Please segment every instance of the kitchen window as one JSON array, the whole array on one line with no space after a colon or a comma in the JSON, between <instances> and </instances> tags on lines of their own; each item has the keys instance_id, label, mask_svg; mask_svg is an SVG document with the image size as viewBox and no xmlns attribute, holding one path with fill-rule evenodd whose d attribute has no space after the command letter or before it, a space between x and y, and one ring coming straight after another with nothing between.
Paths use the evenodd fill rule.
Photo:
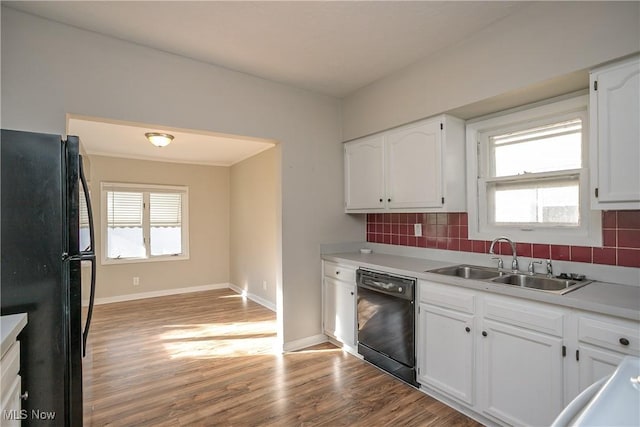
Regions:
<instances>
[{"instance_id":1,"label":"kitchen window","mask_svg":"<svg viewBox=\"0 0 640 427\"><path fill-rule=\"evenodd\" d=\"M102 201L102 218L103 264L155 261L178 260L188 259L188 188L179 186L142 185L135 184L101 183Z\"/></svg>"},{"instance_id":2,"label":"kitchen window","mask_svg":"<svg viewBox=\"0 0 640 427\"><path fill-rule=\"evenodd\" d=\"M601 245L600 214L589 209L588 138L587 95L544 104L539 104L469 122L467 128L469 235L472 239L489 240L503 234L521 242L585 245Z\"/></svg>"}]
</instances>

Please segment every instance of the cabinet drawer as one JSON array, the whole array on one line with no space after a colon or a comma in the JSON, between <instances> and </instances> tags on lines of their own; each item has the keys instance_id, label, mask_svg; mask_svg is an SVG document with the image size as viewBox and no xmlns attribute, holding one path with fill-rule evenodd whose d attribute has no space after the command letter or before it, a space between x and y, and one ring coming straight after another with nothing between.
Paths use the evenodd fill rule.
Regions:
<instances>
[{"instance_id":1,"label":"cabinet drawer","mask_svg":"<svg viewBox=\"0 0 640 427\"><path fill-rule=\"evenodd\" d=\"M524 300L515 300L510 298L498 297L486 297L484 304L484 317L487 319L495 320L500 322L522 327L555 336L562 337L563 333L564 318L565 312L546 305Z\"/></svg>"},{"instance_id":2,"label":"cabinet drawer","mask_svg":"<svg viewBox=\"0 0 640 427\"><path fill-rule=\"evenodd\" d=\"M9 349L2 358L0 364L1 378L0 383L2 391L9 390L9 388L15 379L19 372L20 366L20 344L17 340Z\"/></svg>"},{"instance_id":3,"label":"cabinet drawer","mask_svg":"<svg viewBox=\"0 0 640 427\"><path fill-rule=\"evenodd\" d=\"M580 316L578 326L578 337L580 341L588 343L627 354L638 355L640 352L640 324L630 321L619 319L592 315L588 316Z\"/></svg>"},{"instance_id":4,"label":"cabinet drawer","mask_svg":"<svg viewBox=\"0 0 640 427\"><path fill-rule=\"evenodd\" d=\"M356 272L354 268L330 262L325 261L324 266L324 275L330 277L343 281L352 283L356 281Z\"/></svg>"},{"instance_id":5,"label":"cabinet drawer","mask_svg":"<svg viewBox=\"0 0 640 427\"><path fill-rule=\"evenodd\" d=\"M475 314L475 297L474 293L469 291L452 286L439 284L425 281L419 281L419 301L425 303L470 314Z\"/></svg>"}]
</instances>

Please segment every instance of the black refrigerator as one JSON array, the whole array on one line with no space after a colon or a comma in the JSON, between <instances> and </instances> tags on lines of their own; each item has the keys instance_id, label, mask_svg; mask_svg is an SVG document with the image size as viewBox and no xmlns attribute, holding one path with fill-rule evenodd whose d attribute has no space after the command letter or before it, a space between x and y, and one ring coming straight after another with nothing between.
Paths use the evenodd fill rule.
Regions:
<instances>
[{"instance_id":1,"label":"black refrigerator","mask_svg":"<svg viewBox=\"0 0 640 427\"><path fill-rule=\"evenodd\" d=\"M2 129L0 142L1 164L0 196L1 242L1 315L28 313L28 323L19 336L21 346L22 408L23 425L81 426L83 420L82 377L82 358L85 352L93 305L95 285L95 263L93 221L89 193L83 171L78 138L69 136L65 142L60 136ZM85 316L82 309L81 262L88 262L91 266L90 304ZM89 243L80 248L81 211L88 220ZM54 420L41 420L37 413L55 413Z\"/></svg>"}]
</instances>

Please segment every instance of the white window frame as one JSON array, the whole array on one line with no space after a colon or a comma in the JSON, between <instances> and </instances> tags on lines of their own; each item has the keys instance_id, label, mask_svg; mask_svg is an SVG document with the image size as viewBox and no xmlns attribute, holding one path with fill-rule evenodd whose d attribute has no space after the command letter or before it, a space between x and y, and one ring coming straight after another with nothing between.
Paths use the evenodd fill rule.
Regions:
<instances>
[{"instance_id":1,"label":"white window frame","mask_svg":"<svg viewBox=\"0 0 640 427\"><path fill-rule=\"evenodd\" d=\"M588 94L575 97L549 100L469 121L466 128L467 179L468 233L471 240L489 240L505 235L515 241L533 243L590 246L602 246L601 213L590 209L589 174L589 115ZM582 119L582 168L563 172L579 176L579 209L581 222L579 226L546 225L536 224L530 227L519 225L498 225L489 223L489 209L493 208L489 203L486 193L489 167L489 137L521 129L531 128L578 117ZM537 174L541 177L557 175L553 172Z\"/></svg>"},{"instance_id":2,"label":"white window frame","mask_svg":"<svg viewBox=\"0 0 640 427\"><path fill-rule=\"evenodd\" d=\"M186 186L181 186L146 184L123 183L113 182L101 182L101 248L102 252L101 261L102 265L126 264L133 263L156 262L189 260L189 252L189 188ZM107 194L110 191L136 192L145 193L144 198L146 206L143 213L143 234L146 240L145 244L148 256L143 257L115 259L107 257L108 249L107 227L108 229ZM149 211L148 194L154 192L174 192L183 194L182 201L182 253L178 255L158 255L154 256L150 254L149 246Z\"/></svg>"}]
</instances>

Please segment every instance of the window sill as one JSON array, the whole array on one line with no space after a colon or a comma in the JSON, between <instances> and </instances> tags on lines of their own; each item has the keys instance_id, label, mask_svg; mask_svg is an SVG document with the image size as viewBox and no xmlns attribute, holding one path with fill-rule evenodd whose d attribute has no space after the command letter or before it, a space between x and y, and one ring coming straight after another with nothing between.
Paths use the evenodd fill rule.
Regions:
<instances>
[{"instance_id":1,"label":"window sill","mask_svg":"<svg viewBox=\"0 0 640 427\"><path fill-rule=\"evenodd\" d=\"M171 256L162 256L147 258L138 258L116 259L101 259L101 265L114 265L131 264L140 263L159 262L182 261L191 259L188 254L187 255Z\"/></svg>"}]
</instances>

